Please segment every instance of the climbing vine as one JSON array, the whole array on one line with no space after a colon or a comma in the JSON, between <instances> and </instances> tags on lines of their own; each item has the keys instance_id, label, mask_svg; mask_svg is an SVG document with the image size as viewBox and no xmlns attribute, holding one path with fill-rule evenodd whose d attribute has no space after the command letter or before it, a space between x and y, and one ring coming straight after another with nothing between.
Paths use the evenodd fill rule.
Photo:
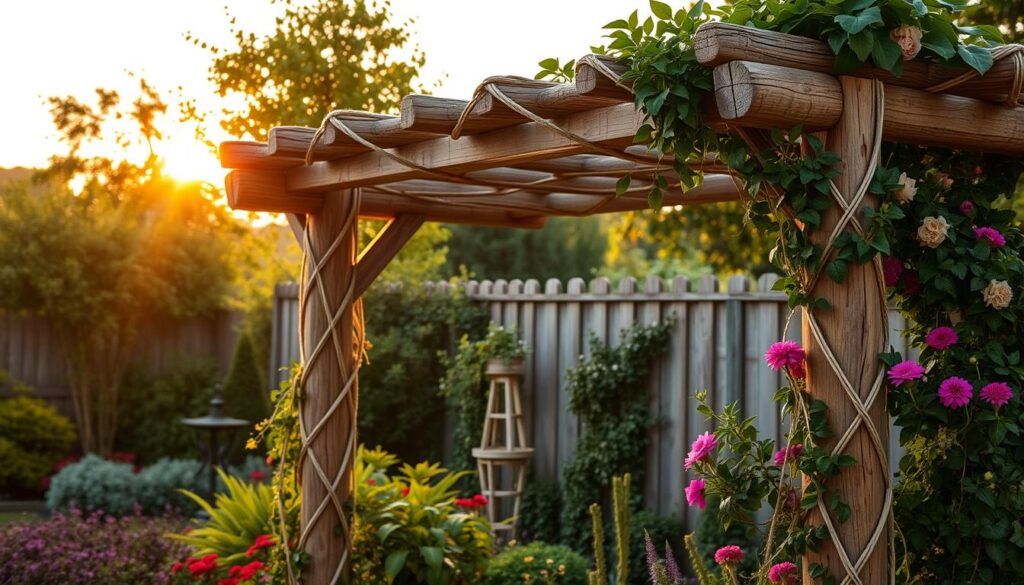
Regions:
<instances>
[{"instance_id":1,"label":"climbing vine","mask_svg":"<svg viewBox=\"0 0 1024 585\"><path fill-rule=\"evenodd\" d=\"M791 307L815 312L832 310L828 299L813 296L811 276L821 271L834 282L845 282L852 267L881 260L890 301L908 320L907 334L910 347L921 350L918 360L896 353L882 354L889 397L906 456L901 460L895 507L899 582L1012 582L1024 567L1024 413L1018 396L1024 382L1020 345L1024 340L1022 235L1009 201L1024 166L1020 161L997 156L886 144L868 190L875 204L858 210L862 231L840 233L827 256L814 235L833 202L830 183L842 161L801 128L773 130L767 142L717 134L703 119L703 106L713 85L711 70L697 63L693 40L700 25L716 21L788 33L825 41L836 56L836 73L870 65L900 76L905 61L920 59L984 73L993 65L992 49L1003 42L997 27L965 25L961 15L965 2L942 0L734 0L716 8L702 0L686 10L651 0L651 17L641 20L637 12L607 25L609 44L601 49L628 67L622 79L632 84L636 105L646 118L634 139L670 161L684 191L701 183L700 171L687 163L714 155L744 181L748 192L747 220L775 237L777 242L770 259L783 275L776 286L787 293ZM782 341L767 349L768 366L784 372L788 383L774 396L793 421L782 446L757 438L754 425L734 404L719 413L704 404L701 409L716 429L697 438L684 465L697 476L685 489L689 505L704 507L706 495L721 498L717 513L723 523L755 523L755 515L766 503L774 512L761 526L764 542L757 571L741 575L735 570L743 552L725 546L715 556L729 582L792 582L800 572L799 555L828 537L826 528L809 525L809 511L823 505L838 524L850 518L852 495L830 489L830 479L855 462L849 455L834 455L819 446L833 437L826 405L806 393L803 349ZM665 190L675 187L663 175L654 177L648 198L652 208L660 208ZM568 79L572 66L546 59L541 76ZM838 582L825 567L814 565L805 571L820 583ZM621 192L631 184L628 177L618 183Z\"/></svg>"},{"instance_id":2,"label":"climbing vine","mask_svg":"<svg viewBox=\"0 0 1024 585\"><path fill-rule=\"evenodd\" d=\"M604 500L613 475L631 474L637 485L643 485L644 462L649 430L655 422L649 411L648 379L651 362L666 350L672 323L666 322L647 326L635 325L623 333L622 341L617 347L605 344L592 334L590 340L591 355L567 373L567 388L570 411L578 417L581 429L575 453L563 472L562 542L584 551L590 537L588 518L589 505Z\"/></svg>"}]
</instances>

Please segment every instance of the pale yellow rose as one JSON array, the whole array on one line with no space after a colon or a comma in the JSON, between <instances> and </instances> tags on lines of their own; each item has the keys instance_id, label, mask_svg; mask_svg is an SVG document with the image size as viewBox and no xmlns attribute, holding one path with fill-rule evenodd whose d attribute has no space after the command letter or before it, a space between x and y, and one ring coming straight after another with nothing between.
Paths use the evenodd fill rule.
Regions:
<instances>
[{"instance_id":1,"label":"pale yellow rose","mask_svg":"<svg viewBox=\"0 0 1024 585\"><path fill-rule=\"evenodd\" d=\"M891 31L890 36L900 47L903 59L908 61L914 59L922 49L921 43L922 33L921 29L915 26L903 25Z\"/></svg>"},{"instance_id":2,"label":"pale yellow rose","mask_svg":"<svg viewBox=\"0 0 1024 585\"><path fill-rule=\"evenodd\" d=\"M907 203L913 200L917 193L916 180L908 177L906 173L902 173L899 179L901 189L895 193L895 197L896 201L901 204Z\"/></svg>"},{"instance_id":3,"label":"pale yellow rose","mask_svg":"<svg viewBox=\"0 0 1024 585\"><path fill-rule=\"evenodd\" d=\"M936 249L947 237L949 225L946 219L941 216L935 217L925 217L917 233L921 245Z\"/></svg>"},{"instance_id":4,"label":"pale yellow rose","mask_svg":"<svg viewBox=\"0 0 1024 585\"><path fill-rule=\"evenodd\" d=\"M992 279L989 283L982 291L982 295L986 305L998 310L1008 307L1013 297L1012 289L1007 281L1001 281Z\"/></svg>"}]
</instances>

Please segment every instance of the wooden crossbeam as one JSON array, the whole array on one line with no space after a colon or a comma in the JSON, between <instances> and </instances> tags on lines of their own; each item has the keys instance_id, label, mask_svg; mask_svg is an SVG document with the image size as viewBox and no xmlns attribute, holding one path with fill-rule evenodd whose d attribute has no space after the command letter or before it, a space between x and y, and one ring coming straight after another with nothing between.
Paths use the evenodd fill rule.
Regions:
<instances>
[{"instance_id":1,"label":"wooden crossbeam","mask_svg":"<svg viewBox=\"0 0 1024 585\"><path fill-rule=\"evenodd\" d=\"M736 125L760 128L788 128L800 125L809 130L830 128L837 123L843 107L842 92L838 79L829 75L770 65L738 61L717 66L714 73L716 99L719 115ZM889 141L1017 155L1024 155L1024 107L1010 108L990 102L964 97L931 93L894 85L887 85L884 124L885 139ZM809 94L802 90L814 87L815 93Z\"/></svg>"},{"instance_id":2,"label":"wooden crossbeam","mask_svg":"<svg viewBox=\"0 0 1024 585\"><path fill-rule=\"evenodd\" d=\"M535 123L526 123L456 140L446 137L394 148L395 153L427 169L451 173L460 173L588 152L588 147ZM320 162L307 167L289 169L286 175L288 190L295 192L315 192L336 188L341 185L360 186L385 183L414 178L429 178L429 173L411 168L380 153L370 152L341 160ZM593 143L620 149L628 146L643 120L643 114L635 110L633 104L629 103L573 114L557 120L559 125Z\"/></svg>"},{"instance_id":3,"label":"wooden crossbeam","mask_svg":"<svg viewBox=\"0 0 1024 585\"><path fill-rule=\"evenodd\" d=\"M695 54L699 62L708 66L716 66L733 61L748 61L828 74L834 73L835 55L825 42L789 34L724 23L708 23L701 27L694 39ZM966 70L923 60L904 61L902 75L897 77L882 69L864 67L852 71L850 75L880 79L891 85L921 89L939 84L961 75ZM964 82L943 92L949 94L997 102L1005 102L1015 77L1015 66L1010 58L995 63L985 75Z\"/></svg>"},{"instance_id":4,"label":"wooden crossbeam","mask_svg":"<svg viewBox=\"0 0 1024 585\"><path fill-rule=\"evenodd\" d=\"M355 297L360 298L368 288L401 249L426 221L426 214L411 214L403 213L396 216L381 229L367 247L359 254L355 274Z\"/></svg>"}]
</instances>

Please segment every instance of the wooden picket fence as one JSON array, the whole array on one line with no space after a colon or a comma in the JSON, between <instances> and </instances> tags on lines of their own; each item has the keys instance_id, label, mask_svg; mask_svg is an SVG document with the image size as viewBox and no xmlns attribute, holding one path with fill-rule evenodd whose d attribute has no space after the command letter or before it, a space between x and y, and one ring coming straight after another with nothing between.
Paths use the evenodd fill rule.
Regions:
<instances>
[{"instance_id":1,"label":"wooden picket fence","mask_svg":"<svg viewBox=\"0 0 1024 585\"><path fill-rule=\"evenodd\" d=\"M666 319L673 320L670 346L651 366L648 384L651 413L660 420L652 432L646 460L645 499L648 508L663 515L674 514L691 527L695 516L689 513L682 491L689 479L681 467L692 438L710 428L696 409L695 393L704 389L717 408L737 401L747 416L756 416L760 435L780 441L788 423L771 398L784 380L765 365L763 354L772 343L781 339L801 340L799 312L791 318L784 294L770 291L778 276L765 274L756 280L736 275L723 283L710 275L695 281L680 276L666 281L653 275L642 282L626 277L615 286L608 278L597 278L588 283L576 277L565 283L553 278L542 285L536 280L471 281L463 285L470 300L488 305L494 323L515 329L531 350L527 358L522 394L528 436L536 451L532 464L536 478L556 479L573 454L581 426L569 409L565 373L590 353L590 332L604 343L618 344L623 331L635 323L650 324ZM275 371L297 359L297 286L285 283L276 287L272 365ZM893 346L905 352L902 318L893 310L890 314ZM427 283L439 294L448 294L449 283Z\"/></svg>"}]
</instances>

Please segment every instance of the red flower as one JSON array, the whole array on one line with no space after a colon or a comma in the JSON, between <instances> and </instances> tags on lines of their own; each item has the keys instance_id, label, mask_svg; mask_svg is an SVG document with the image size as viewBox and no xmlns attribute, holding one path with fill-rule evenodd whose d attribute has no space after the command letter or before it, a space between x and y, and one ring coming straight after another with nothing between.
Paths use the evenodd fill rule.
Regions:
<instances>
[{"instance_id":1,"label":"red flower","mask_svg":"<svg viewBox=\"0 0 1024 585\"><path fill-rule=\"evenodd\" d=\"M259 552L261 549L273 546L274 542L273 538L269 535L259 535L254 542L249 548L246 553L247 558L251 557Z\"/></svg>"},{"instance_id":2,"label":"red flower","mask_svg":"<svg viewBox=\"0 0 1024 585\"><path fill-rule=\"evenodd\" d=\"M239 585L241 580L237 577L227 577L229 578L224 578L217 581L217 585Z\"/></svg>"},{"instance_id":3,"label":"red flower","mask_svg":"<svg viewBox=\"0 0 1024 585\"><path fill-rule=\"evenodd\" d=\"M172 574L176 574L177 573L183 568L184 568L184 563L180 562L176 562L172 565L171 570Z\"/></svg>"},{"instance_id":4,"label":"red flower","mask_svg":"<svg viewBox=\"0 0 1024 585\"><path fill-rule=\"evenodd\" d=\"M373 486L377 483L375 479L371 478L370 478L368 479L367 480L367 484Z\"/></svg>"},{"instance_id":5,"label":"red flower","mask_svg":"<svg viewBox=\"0 0 1024 585\"><path fill-rule=\"evenodd\" d=\"M274 460L273 456L268 455L265 460L266 464L269 466L273 466L274 464Z\"/></svg>"},{"instance_id":6,"label":"red flower","mask_svg":"<svg viewBox=\"0 0 1024 585\"><path fill-rule=\"evenodd\" d=\"M236 566L231 568L230 575L235 576L241 581L246 581L255 577L264 567L264 563L257 560L255 560L244 566Z\"/></svg>"},{"instance_id":7,"label":"red flower","mask_svg":"<svg viewBox=\"0 0 1024 585\"><path fill-rule=\"evenodd\" d=\"M267 474L260 470L255 470L251 472L250 477L251 481L256 482L261 482L267 478Z\"/></svg>"},{"instance_id":8,"label":"red flower","mask_svg":"<svg viewBox=\"0 0 1024 585\"><path fill-rule=\"evenodd\" d=\"M476 494L472 498L474 502L481 506L484 506L488 504L488 501L486 497L480 494Z\"/></svg>"},{"instance_id":9,"label":"red flower","mask_svg":"<svg viewBox=\"0 0 1024 585\"><path fill-rule=\"evenodd\" d=\"M410 491L410 488L408 487L404 487L401 492L402 497L407 497Z\"/></svg>"},{"instance_id":10,"label":"red flower","mask_svg":"<svg viewBox=\"0 0 1024 585\"><path fill-rule=\"evenodd\" d=\"M474 508L478 505L472 499L464 498L459 498L454 501L455 505L459 507L470 508Z\"/></svg>"},{"instance_id":11,"label":"red flower","mask_svg":"<svg viewBox=\"0 0 1024 585\"><path fill-rule=\"evenodd\" d=\"M217 568L217 554L209 554L200 559L190 558L186 561L186 565L193 577L200 577L212 572Z\"/></svg>"}]
</instances>

